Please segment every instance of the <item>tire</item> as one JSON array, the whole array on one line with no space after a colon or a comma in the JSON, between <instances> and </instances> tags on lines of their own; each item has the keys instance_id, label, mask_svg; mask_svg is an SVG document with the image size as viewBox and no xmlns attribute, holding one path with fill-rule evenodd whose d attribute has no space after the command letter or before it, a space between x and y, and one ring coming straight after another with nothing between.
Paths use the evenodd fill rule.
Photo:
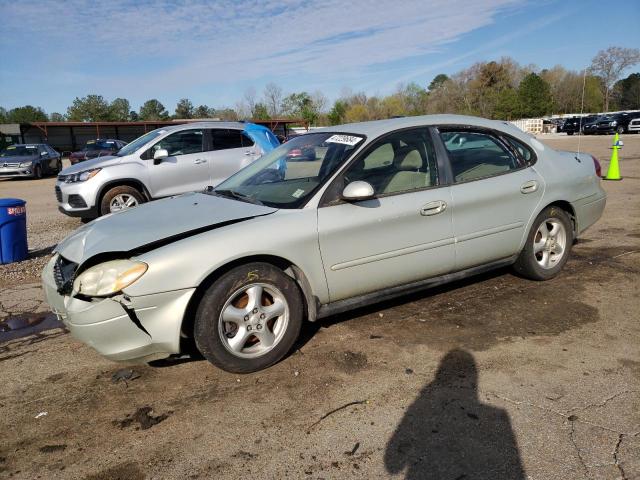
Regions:
<instances>
[{"instance_id":1,"label":"tire","mask_svg":"<svg viewBox=\"0 0 640 480\"><path fill-rule=\"evenodd\" d=\"M104 215L118 211L134 207L145 202L145 199L141 192L134 188L129 186L117 186L110 189L104 194L100 203L100 215ZM116 204L121 205L118 209Z\"/></svg>"},{"instance_id":2,"label":"tire","mask_svg":"<svg viewBox=\"0 0 640 480\"><path fill-rule=\"evenodd\" d=\"M619 134L623 134L625 131L625 129L623 125L619 125L616 129L616 132Z\"/></svg>"},{"instance_id":3,"label":"tire","mask_svg":"<svg viewBox=\"0 0 640 480\"><path fill-rule=\"evenodd\" d=\"M62 170L63 168L63 164L61 159L58 159L56 163L56 168L54 173L55 175L59 174Z\"/></svg>"},{"instance_id":4,"label":"tire","mask_svg":"<svg viewBox=\"0 0 640 480\"><path fill-rule=\"evenodd\" d=\"M553 206L545 209L537 216L527 237L526 243L514 265L515 271L526 278L539 281L552 279L559 273L568 259L574 238L572 221L567 212L557 207ZM555 235L549 235L557 228Z\"/></svg>"},{"instance_id":5,"label":"tire","mask_svg":"<svg viewBox=\"0 0 640 480\"><path fill-rule=\"evenodd\" d=\"M569 136L571 136L575 133L573 132L567 132L568 137Z\"/></svg>"},{"instance_id":6,"label":"tire","mask_svg":"<svg viewBox=\"0 0 640 480\"><path fill-rule=\"evenodd\" d=\"M42 179L42 169L40 165L35 165L33 171L33 178L36 179Z\"/></svg>"},{"instance_id":7,"label":"tire","mask_svg":"<svg viewBox=\"0 0 640 480\"><path fill-rule=\"evenodd\" d=\"M196 312L194 327L194 339L199 352L214 365L226 371L236 373L250 373L264 369L274 364L286 356L299 336L303 318L303 299L297 284L281 270L269 263L250 263L232 269L221 277L205 291ZM238 335L242 335L237 342L233 341ZM259 303L252 301L259 296Z\"/></svg>"}]
</instances>

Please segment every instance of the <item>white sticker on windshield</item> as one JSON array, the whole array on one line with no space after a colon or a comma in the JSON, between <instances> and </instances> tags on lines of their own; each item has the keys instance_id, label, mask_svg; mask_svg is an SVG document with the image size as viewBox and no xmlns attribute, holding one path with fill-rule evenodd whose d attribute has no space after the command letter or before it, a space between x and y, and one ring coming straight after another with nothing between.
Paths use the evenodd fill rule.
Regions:
<instances>
[{"instance_id":1,"label":"white sticker on windshield","mask_svg":"<svg viewBox=\"0 0 640 480\"><path fill-rule=\"evenodd\" d=\"M327 143L338 143L347 145L352 146L358 143L362 138L360 137L347 135L343 135L335 134L325 141Z\"/></svg>"},{"instance_id":2,"label":"white sticker on windshield","mask_svg":"<svg viewBox=\"0 0 640 480\"><path fill-rule=\"evenodd\" d=\"M304 190L300 189L298 189L291 195L296 198L300 198L304 193Z\"/></svg>"}]
</instances>

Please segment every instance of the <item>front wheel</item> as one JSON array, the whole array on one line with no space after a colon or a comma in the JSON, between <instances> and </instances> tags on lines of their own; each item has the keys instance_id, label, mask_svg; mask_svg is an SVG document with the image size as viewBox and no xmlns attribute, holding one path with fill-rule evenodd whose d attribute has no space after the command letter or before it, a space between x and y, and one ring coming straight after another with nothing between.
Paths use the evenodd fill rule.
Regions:
<instances>
[{"instance_id":1,"label":"front wheel","mask_svg":"<svg viewBox=\"0 0 640 480\"><path fill-rule=\"evenodd\" d=\"M548 207L541 212L534 222L527 238L525 246L514 264L514 269L523 276L534 280L548 280L555 277L560 271L566 262L574 239L572 222L567 212L557 207Z\"/></svg>"},{"instance_id":2,"label":"front wheel","mask_svg":"<svg viewBox=\"0 0 640 480\"><path fill-rule=\"evenodd\" d=\"M251 263L234 268L222 276L205 292L196 312L194 328L194 337L197 348L206 359L223 370L236 373L248 373L264 369L279 361L288 353L299 336L303 317L303 299L295 281L275 266L265 263Z\"/></svg>"},{"instance_id":3,"label":"front wheel","mask_svg":"<svg viewBox=\"0 0 640 480\"><path fill-rule=\"evenodd\" d=\"M100 214L104 215L127 209L132 208L144 202L145 200L142 194L135 188L128 186L118 186L112 188L105 193L100 204Z\"/></svg>"},{"instance_id":4,"label":"front wheel","mask_svg":"<svg viewBox=\"0 0 640 480\"><path fill-rule=\"evenodd\" d=\"M625 131L625 129L623 125L619 125L616 129L616 132L619 134L623 134Z\"/></svg>"}]
</instances>

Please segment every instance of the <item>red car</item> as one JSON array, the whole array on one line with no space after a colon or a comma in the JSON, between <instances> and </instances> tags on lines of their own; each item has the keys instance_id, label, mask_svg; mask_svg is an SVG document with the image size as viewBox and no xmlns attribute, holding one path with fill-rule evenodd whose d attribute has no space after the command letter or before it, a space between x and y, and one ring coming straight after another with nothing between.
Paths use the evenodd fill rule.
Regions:
<instances>
[{"instance_id":1,"label":"red car","mask_svg":"<svg viewBox=\"0 0 640 480\"><path fill-rule=\"evenodd\" d=\"M114 155L124 146L126 145L126 142L115 139L98 139L94 140L89 140L81 151L73 152L69 157L71 164L75 164L79 162L98 157Z\"/></svg>"}]
</instances>

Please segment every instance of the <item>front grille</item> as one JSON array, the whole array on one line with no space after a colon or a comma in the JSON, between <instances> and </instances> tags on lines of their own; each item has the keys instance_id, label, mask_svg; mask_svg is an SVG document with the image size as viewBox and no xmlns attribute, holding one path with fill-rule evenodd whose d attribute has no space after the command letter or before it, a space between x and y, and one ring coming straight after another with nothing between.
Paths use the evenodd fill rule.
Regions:
<instances>
[{"instance_id":1,"label":"front grille","mask_svg":"<svg viewBox=\"0 0 640 480\"><path fill-rule=\"evenodd\" d=\"M1 164L0 162L0 166L10 168L18 168L20 165L20 163L8 163L2 162Z\"/></svg>"},{"instance_id":2,"label":"front grille","mask_svg":"<svg viewBox=\"0 0 640 480\"><path fill-rule=\"evenodd\" d=\"M71 293L75 272L78 266L78 264L71 262L59 255L53 267L54 279L58 293L65 295Z\"/></svg>"},{"instance_id":3,"label":"front grille","mask_svg":"<svg viewBox=\"0 0 640 480\"><path fill-rule=\"evenodd\" d=\"M57 201L61 203L62 201L62 194L61 190L59 186L55 186L55 193Z\"/></svg>"},{"instance_id":4,"label":"front grille","mask_svg":"<svg viewBox=\"0 0 640 480\"><path fill-rule=\"evenodd\" d=\"M85 208L88 206L87 205L83 198L79 195L75 194L71 194L70 196L69 194L68 201L69 205L73 208Z\"/></svg>"}]
</instances>

